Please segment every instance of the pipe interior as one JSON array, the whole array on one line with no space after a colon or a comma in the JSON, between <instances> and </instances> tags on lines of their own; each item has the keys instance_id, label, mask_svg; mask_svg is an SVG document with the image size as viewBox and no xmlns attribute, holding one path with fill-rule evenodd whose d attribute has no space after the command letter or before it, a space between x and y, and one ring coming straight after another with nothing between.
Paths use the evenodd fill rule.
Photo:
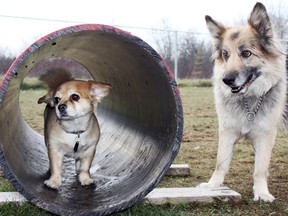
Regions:
<instances>
[{"instance_id":1,"label":"pipe interior","mask_svg":"<svg viewBox=\"0 0 288 216\"><path fill-rule=\"evenodd\" d=\"M133 38L109 32L86 30L88 31L71 32L60 35L53 34L37 44L35 49L28 50L17 59L2 87L1 93L2 101L0 105L0 141L2 153L5 160L3 164L6 174L16 188L35 204L51 212L59 214L97 212L108 213L129 207L153 189L159 182L177 154L182 133L182 110L177 93L177 87L171 85L173 79L167 75L166 66L162 64L159 56L135 42ZM108 96L102 100L97 109L97 117L100 124L101 136L90 172L95 182L95 187L82 187L76 177L73 158L65 158L63 163L62 184L59 191L50 190L42 184L49 176L49 164L43 136L30 127L23 118L19 104L20 86L26 76L44 73L46 68L54 67L53 60L57 59L59 66L74 68L67 61L81 66L79 70L87 71L95 81L105 82L112 84L112 89ZM39 106L36 101L30 106Z\"/></svg>"}]
</instances>

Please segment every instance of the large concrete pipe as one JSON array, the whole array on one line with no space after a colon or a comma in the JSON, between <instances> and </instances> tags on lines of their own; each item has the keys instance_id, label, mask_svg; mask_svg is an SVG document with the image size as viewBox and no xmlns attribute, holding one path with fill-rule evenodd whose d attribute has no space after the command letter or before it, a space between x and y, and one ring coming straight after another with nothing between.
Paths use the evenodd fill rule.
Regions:
<instances>
[{"instance_id":1,"label":"large concrete pipe","mask_svg":"<svg viewBox=\"0 0 288 216\"><path fill-rule=\"evenodd\" d=\"M178 89L174 79L162 58L144 41L124 31L110 26L98 25L78 25L59 30L48 35L37 41L24 51L15 61L6 74L0 86L0 140L1 148L0 157L1 165L6 176L18 191L30 201L39 207L56 214L63 215L105 215L125 209L133 205L149 193L161 180L178 152L181 142L183 127L183 117L181 101ZM99 106L97 112L101 130L101 137L91 169L92 177L96 183L94 188L81 186L76 177L73 161L67 157L64 161L62 185L58 191L48 189L43 183L48 177L49 164L43 136L35 132L26 122L23 118L19 104L20 87L25 77L39 65L51 60L56 59L67 63L67 59L83 66L95 80L112 84L112 90ZM36 101L30 106L39 106Z\"/></svg>"}]
</instances>

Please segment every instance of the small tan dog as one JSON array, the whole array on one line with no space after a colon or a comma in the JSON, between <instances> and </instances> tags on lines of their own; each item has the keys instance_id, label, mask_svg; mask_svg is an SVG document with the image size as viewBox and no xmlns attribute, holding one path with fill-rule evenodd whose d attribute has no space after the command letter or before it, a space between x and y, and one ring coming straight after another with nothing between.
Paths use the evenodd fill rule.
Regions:
<instances>
[{"instance_id":1,"label":"small tan dog","mask_svg":"<svg viewBox=\"0 0 288 216\"><path fill-rule=\"evenodd\" d=\"M100 83L91 80L87 81L73 80L68 72L62 69L52 69L39 78L49 86L49 92L38 100L39 104L43 102L47 104L44 114L44 131L45 143L48 149L48 155L50 163L50 169L51 175L50 179L44 182L47 186L54 189L58 189L61 184L61 168L64 155L75 157L75 161L76 173L82 186L91 185L93 181L90 175L89 170L96 151L96 146L100 137L100 128L95 113L97 105L103 97L107 96L111 87L109 84Z\"/></svg>"}]
</instances>

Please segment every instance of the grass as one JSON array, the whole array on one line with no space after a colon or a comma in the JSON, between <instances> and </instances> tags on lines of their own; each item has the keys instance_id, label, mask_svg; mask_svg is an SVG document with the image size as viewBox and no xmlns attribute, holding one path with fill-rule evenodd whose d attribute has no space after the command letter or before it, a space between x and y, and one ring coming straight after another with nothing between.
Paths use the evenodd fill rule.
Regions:
<instances>
[{"instance_id":1,"label":"grass","mask_svg":"<svg viewBox=\"0 0 288 216\"><path fill-rule=\"evenodd\" d=\"M0 191L11 192L15 191L14 187L11 185L9 181L2 176L0 178Z\"/></svg>"},{"instance_id":2,"label":"grass","mask_svg":"<svg viewBox=\"0 0 288 216\"><path fill-rule=\"evenodd\" d=\"M26 90L46 90L47 88L44 84L43 86L43 82L42 82L36 78L27 78L29 79L24 79L24 81L21 86L21 89L25 91Z\"/></svg>"},{"instance_id":3,"label":"grass","mask_svg":"<svg viewBox=\"0 0 288 216\"><path fill-rule=\"evenodd\" d=\"M49 213L41 209L40 209L36 206L29 204L18 205L14 203L9 203L2 206L0 206L0 216L51 216L53 215Z\"/></svg>"},{"instance_id":4,"label":"grass","mask_svg":"<svg viewBox=\"0 0 288 216\"><path fill-rule=\"evenodd\" d=\"M149 204L144 206L142 204L138 204L124 211L114 214L118 216L145 216L149 215L177 216L196 215L200 216L215 215L288 215L288 201L287 197L288 191L288 134L283 133L278 135L275 147L273 153L270 167L269 188L271 192L277 199L274 203L253 202L252 199L253 170L254 156L252 145L249 141L241 141L236 145L232 163L229 172L225 180L225 185L242 194L242 201L238 203L216 201L212 204L201 204L197 203L191 204L157 206ZM192 174L188 177L169 177L167 175L157 187L193 187L208 180L214 170L216 159L218 137L217 130L217 119L214 106L212 90L207 84L201 85L198 83L209 83L209 81L201 80L193 81L189 80L179 81L181 96L183 101L184 117L184 128L183 141L178 155L175 160L175 163L186 163L190 165ZM44 106L36 104L38 98L45 94L45 90L38 87L36 91L29 87L21 91L20 103L24 118L39 133L43 132L43 113ZM20 207L14 204L7 204L0 207L0 216L5 215L37 215L41 216L52 215L30 204L25 204ZM9 182L2 177L0 180L0 191L9 191L13 190ZM35 107L30 105L35 103Z\"/></svg>"},{"instance_id":5,"label":"grass","mask_svg":"<svg viewBox=\"0 0 288 216\"><path fill-rule=\"evenodd\" d=\"M212 82L210 80L206 79L186 79L184 80L180 80L180 82L178 82L178 86L179 88L186 87L212 87Z\"/></svg>"}]
</instances>

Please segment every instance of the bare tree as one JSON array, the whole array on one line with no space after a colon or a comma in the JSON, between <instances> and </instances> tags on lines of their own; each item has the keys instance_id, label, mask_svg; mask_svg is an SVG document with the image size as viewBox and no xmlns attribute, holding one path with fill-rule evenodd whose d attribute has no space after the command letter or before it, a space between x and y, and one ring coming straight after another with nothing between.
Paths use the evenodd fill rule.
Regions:
<instances>
[{"instance_id":1,"label":"bare tree","mask_svg":"<svg viewBox=\"0 0 288 216\"><path fill-rule=\"evenodd\" d=\"M0 52L0 75L4 75L8 70L16 58L16 57L11 54L11 52L7 52L7 50L5 50L1 49ZM10 54L5 54L8 53Z\"/></svg>"},{"instance_id":2,"label":"bare tree","mask_svg":"<svg viewBox=\"0 0 288 216\"><path fill-rule=\"evenodd\" d=\"M174 36L175 38L174 33L170 28L167 20L162 20L162 24L161 28L158 29L160 30L154 30L152 35L154 39L158 51L169 67L174 73L174 64L173 55L174 47L172 46L176 45L173 43Z\"/></svg>"},{"instance_id":3,"label":"bare tree","mask_svg":"<svg viewBox=\"0 0 288 216\"><path fill-rule=\"evenodd\" d=\"M179 51L178 59L179 57L178 63L179 61L179 77L182 78L191 78L196 59L196 58L198 47L197 41L196 41L194 36L193 35L191 36L187 35L183 37L182 37L180 41Z\"/></svg>"},{"instance_id":4,"label":"bare tree","mask_svg":"<svg viewBox=\"0 0 288 216\"><path fill-rule=\"evenodd\" d=\"M272 21L274 28L277 32L278 36L283 40L288 40L288 16L287 14L288 6L287 2L280 0L282 1L276 1L279 3L275 5L275 4L268 8L270 9L269 13L270 12L271 23Z\"/></svg>"}]
</instances>

